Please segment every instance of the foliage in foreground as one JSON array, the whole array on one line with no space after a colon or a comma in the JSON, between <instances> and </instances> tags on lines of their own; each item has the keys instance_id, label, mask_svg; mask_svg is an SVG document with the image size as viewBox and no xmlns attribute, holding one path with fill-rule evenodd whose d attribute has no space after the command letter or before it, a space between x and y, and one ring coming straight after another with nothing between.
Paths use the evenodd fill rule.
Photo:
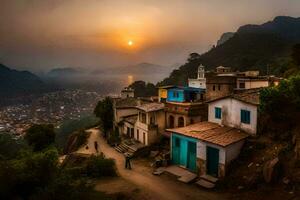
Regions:
<instances>
[{"instance_id":1,"label":"foliage in foreground","mask_svg":"<svg viewBox=\"0 0 300 200\"><path fill-rule=\"evenodd\" d=\"M274 134L279 136L283 134L282 132L289 132L299 124L298 120L300 116L300 75L297 75L285 80L284 80L276 87L265 88L261 91L260 96L260 111L262 118L260 126L264 132L270 132Z\"/></svg>"},{"instance_id":2,"label":"foliage in foreground","mask_svg":"<svg viewBox=\"0 0 300 200\"><path fill-rule=\"evenodd\" d=\"M42 124L40 125L34 125L29 128L26 133L25 138L25 139L31 147L32 146L35 151L37 151L41 150L54 143L55 139L55 137L54 126L50 124Z\"/></svg>"}]
</instances>

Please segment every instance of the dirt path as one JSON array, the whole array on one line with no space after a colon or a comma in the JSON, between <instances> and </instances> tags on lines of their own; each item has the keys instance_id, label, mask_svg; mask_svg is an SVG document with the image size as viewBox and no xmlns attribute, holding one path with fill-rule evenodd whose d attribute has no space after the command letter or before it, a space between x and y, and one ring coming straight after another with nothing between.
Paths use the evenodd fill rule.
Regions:
<instances>
[{"instance_id":1,"label":"dirt path","mask_svg":"<svg viewBox=\"0 0 300 200\"><path fill-rule=\"evenodd\" d=\"M170 179L166 177L159 176L155 176L150 173L149 168L142 164L134 161L132 164L133 170L128 170L124 168L124 156L118 152L113 148L109 146L99 133L99 129L88 129L92 132L88 143L89 145L96 141L98 142L101 152L103 152L106 157L115 159L117 168L120 175L125 180L139 187L147 197L146 199L161 200L183 200L187 199L191 200L195 199L202 200L216 200L225 199L225 196L214 192L204 190L193 185L189 185ZM92 153L93 151L89 152Z\"/></svg>"}]
</instances>

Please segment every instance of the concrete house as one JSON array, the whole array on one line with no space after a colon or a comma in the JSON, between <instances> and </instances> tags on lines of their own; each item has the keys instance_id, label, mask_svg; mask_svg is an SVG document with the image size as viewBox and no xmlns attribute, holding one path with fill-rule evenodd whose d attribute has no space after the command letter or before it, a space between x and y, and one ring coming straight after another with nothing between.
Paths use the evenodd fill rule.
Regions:
<instances>
[{"instance_id":1,"label":"concrete house","mask_svg":"<svg viewBox=\"0 0 300 200\"><path fill-rule=\"evenodd\" d=\"M129 97L133 98L134 96L134 89L133 89L129 87L125 87L121 92L121 98L124 98L122 99L127 98L131 98Z\"/></svg>"},{"instance_id":2,"label":"concrete house","mask_svg":"<svg viewBox=\"0 0 300 200\"><path fill-rule=\"evenodd\" d=\"M168 89L175 88L177 87L175 86L171 86L171 85L169 86L164 86L158 87L158 101L162 103L165 103L167 100L168 93Z\"/></svg>"},{"instance_id":3,"label":"concrete house","mask_svg":"<svg viewBox=\"0 0 300 200\"><path fill-rule=\"evenodd\" d=\"M243 130L249 134L256 135L257 131L258 106L259 104L259 90L248 90L241 93L234 94L216 99L208 102L208 121L212 122L227 126L234 127Z\"/></svg>"},{"instance_id":4,"label":"concrete house","mask_svg":"<svg viewBox=\"0 0 300 200\"><path fill-rule=\"evenodd\" d=\"M168 128L181 127L198 122L207 120L207 106L204 102L205 89L199 89L201 88L180 87L168 89L168 93L167 100L165 104L166 118L166 127Z\"/></svg>"},{"instance_id":5,"label":"concrete house","mask_svg":"<svg viewBox=\"0 0 300 200\"><path fill-rule=\"evenodd\" d=\"M199 176L204 175L208 175L221 178L225 176L226 172L226 168L230 162L238 156L241 149L248 134L238 129L230 127L222 126L216 123L208 122L201 122L184 127L167 130L171 133L171 152L172 162L174 165L178 165L198 174Z\"/></svg>"},{"instance_id":6,"label":"concrete house","mask_svg":"<svg viewBox=\"0 0 300 200\"><path fill-rule=\"evenodd\" d=\"M160 103L148 103L136 107L138 110L138 118L135 124L135 129L134 138L138 141L139 141L145 145L149 145L156 142L164 131L165 127L165 119L164 104Z\"/></svg>"},{"instance_id":7,"label":"concrete house","mask_svg":"<svg viewBox=\"0 0 300 200\"><path fill-rule=\"evenodd\" d=\"M123 99L114 99L113 102L114 118L114 122L113 127L114 125L114 131L115 129L119 129L119 131L120 135L121 133L126 135L127 133L127 128L124 128L124 120L129 117L136 116L138 115L138 109L135 107L142 103L141 101L135 98L127 98Z\"/></svg>"}]
</instances>

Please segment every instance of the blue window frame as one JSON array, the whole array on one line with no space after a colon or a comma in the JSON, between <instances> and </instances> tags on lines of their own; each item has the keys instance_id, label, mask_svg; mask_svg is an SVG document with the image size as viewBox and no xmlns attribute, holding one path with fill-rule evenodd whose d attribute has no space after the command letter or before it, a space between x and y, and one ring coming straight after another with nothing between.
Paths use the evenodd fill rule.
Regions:
<instances>
[{"instance_id":1,"label":"blue window frame","mask_svg":"<svg viewBox=\"0 0 300 200\"><path fill-rule=\"evenodd\" d=\"M222 115L222 109L218 107L215 107L215 118L217 119L221 119Z\"/></svg>"},{"instance_id":2,"label":"blue window frame","mask_svg":"<svg viewBox=\"0 0 300 200\"><path fill-rule=\"evenodd\" d=\"M247 110L243 110L242 108L241 113L241 122L246 124L250 124L250 123L251 119L250 121L251 112Z\"/></svg>"}]
</instances>

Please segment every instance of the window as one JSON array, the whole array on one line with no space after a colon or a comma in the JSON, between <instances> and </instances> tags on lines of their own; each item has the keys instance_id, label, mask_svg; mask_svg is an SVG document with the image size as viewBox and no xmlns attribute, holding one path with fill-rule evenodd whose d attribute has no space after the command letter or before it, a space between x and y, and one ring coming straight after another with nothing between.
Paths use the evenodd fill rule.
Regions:
<instances>
[{"instance_id":1,"label":"window","mask_svg":"<svg viewBox=\"0 0 300 200\"><path fill-rule=\"evenodd\" d=\"M139 130L137 130L137 140L139 140Z\"/></svg>"},{"instance_id":2,"label":"window","mask_svg":"<svg viewBox=\"0 0 300 200\"><path fill-rule=\"evenodd\" d=\"M143 142L146 146L146 134L147 133L143 132Z\"/></svg>"},{"instance_id":3,"label":"window","mask_svg":"<svg viewBox=\"0 0 300 200\"><path fill-rule=\"evenodd\" d=\"M146 113L140 112L140 116L139 114L140 118L139 120L143 123L146 123Z\"/></svg>"},{"instance_id":4,"label":"window","mask_svg":"<svg viewBox=\"0 0 300 200\"><path fill-rule=\"evenodd\" d=\"M239 84L239 88L244 89L245 87L245 82L240 82Z\"/></svg>"},{"instance_id":5,"label":"window","mask_svg":"<svg viewBox=\"0 0 300 200\"><path fill-rule=\"evenodd\" d=\"M218 88L219 92L221 89L221 85L219 83Z\"/></svg>"},{"instance_id":6,"label":"window","mask_svg":"<svg viewBox=\"0 0 300 200\"><path fill-rule=\"evenodd\" d=\"M176 91L173 92L173 97L176 98L178 98L179 97L179 93Z\"/></svg>"},{"instance_id":7,"label":"window","mask_svg":"<svg viewBox=\"0 0 300 200\"><path fill-rule=\"evenodd\" d=\"M215 107L215 118L217 119L221 119L222 115L222 112L221 108L217 107Z\"/></svg>"},{"instance_id":8,"label":"window","mask_svg":"<svg viewBox=\"0 0 300 200\"><path fill-rule=\"evenodd\" d=\"M250 124L250 113L251 115L250 111L244 110L242 108L241 113L241 122L246 124Z\"/></svg>"},{"instance_id":9,"label":"window","mask_svg":"<svg viewBox=\"0 0 300 200\"><path fill-rule=\"evenodd\" d=\"M213 85L213 91L215 91L215 85Z\"/></svg>"}]
</instances>

